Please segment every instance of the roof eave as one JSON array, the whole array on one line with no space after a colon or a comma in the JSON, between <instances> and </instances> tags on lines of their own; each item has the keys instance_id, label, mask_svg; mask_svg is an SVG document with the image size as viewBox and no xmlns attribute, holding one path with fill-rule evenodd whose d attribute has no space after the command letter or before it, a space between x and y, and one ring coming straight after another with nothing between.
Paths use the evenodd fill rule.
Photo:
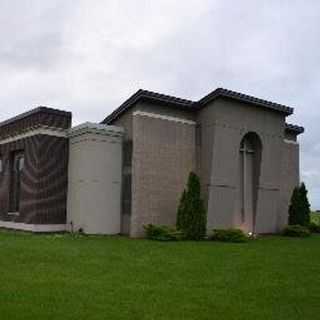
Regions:
<instances>
[{"instance_id":1,"label":"roof eave","mask_svg":"<svg viewBox=\"0 0 320 320\"><path fill-rule=\"evenodd\" d=\"M267 108L274 111L279 112L287 116L293 113L294 109L285 105L280 104L258 98L233 91L222 88L218 88L197 102L192 101L145 90L140 89L128 99L113 112L102 121L103 124L110 124L129 109L141 101L147 101L179 108L192 111L196 111L200 109L210 102L220 97L232 99L256 106Z\"/></svg>"},{"instance_id":2,"label":"roof eave","mask_svg":"<svg viewBox=\"0 0 320 320\"><path fill-rule=\"evenodd\" d=\"M33 109L29 111L25 112L1 122L0 123L0 127L3 127L12 123L26 118L40 113L46 113L50 114L59 115L71 118L72 117L72 113L70 112L52 108L44 106L40 106L38 107Z\"/></svg>"},{"instance_id":3,"label":"roof eave","mask_svg":"<svg viewBox=\"0 0 320 320\"><path fill-rule=\"evenodd\" d=\"M261 99L251 96L233 91L222 88L218 88L209 94L198 101L199 105L203 106L216 99L220 97L232 99L251 104L257 106L264 107L279 112L283 113L287 116L293 114L294 109L288 106Z\"/></svg>"},{"instance_id":4,"label":"roof eave","mask_svg":"<svg viewBox=\"0 0 320 320\"><path fill-rule=\"evenodd\" d=\"M123 113L135 105L139 102L147 101L148 102L156 102L154 103L175 107L181 109L193 111L193 107L197 103L193 101L160 94L140 89L128 99L113 112L102 121L103 124L108 124L115 120Z\"/></svg>"},{"instance_id":5,"label":"roof eave","mask_svg":"<svg viewBox=\"0 0 320 320\"><path fill-rule=\"evenodd\" d=\"M294 133L292 134L298 135L304 133L305 131L304 127L292 124L290 124L286 123L285 126L285 131L289 132L290 133Z\"/></svg>"}]
</instances>

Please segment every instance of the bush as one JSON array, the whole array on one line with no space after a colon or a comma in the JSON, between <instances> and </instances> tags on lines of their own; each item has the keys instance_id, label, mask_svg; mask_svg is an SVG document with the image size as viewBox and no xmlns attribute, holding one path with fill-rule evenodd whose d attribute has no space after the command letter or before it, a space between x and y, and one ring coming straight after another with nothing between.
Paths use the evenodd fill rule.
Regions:
<instances>
[{"instance_id":1,"label":"bush","mask_svg":"<svg viewBox=\"0 0 320 320\"><path fill-rule=\"evenodd\" d=\"M289 209L289 225L301 225L307 227L309 226L310 222L310 206L307 195L308 192L304 183L303 182L300 186L295 188L292 195L290 204Z\"/></svg>"},{"instance_id":2,"label":"bush","mask_svg":"<svg viewBox=\"0 0 320 320\"><path fill-rule=\"evenodd\" d=\"M215 241L232 242L236 243L247 242L249 238L242 230L238 229L214 229L213 232L211 239Z\"/></svg>"},{"instance_id":3,"label":"bush","mask_svg":"<svg viewBox=\"0 0 320 320\"><path fill-rule=\"evenodd\" d=\"M180 199L180 200L177 212L177 218L176 225L177 229L181 230L185 228L186 219L185 214L185 206L187 193L186 190L184 190Z\"/></svg>"},{"instance_id":4,"label":"bush","mask_svg":"<svg viewBox=\"0 0 320 320\"><path fill-rule=\"evenodd\" d=\"M311 233L310 233L309 229L303 226L299 225L289 225L283 230L283 234L284 236L295 237L306 237L310 236Z\"/></svg>"},{"instance_id":5,"label":"bush","mask_svg":"<svg viewBox=\"0 0 320 320\"><path fill-rule=\"evenodd\" d=\"M320 233L320 225L317 224L313 222L312 221L309 225L309 227L308 227L310 232L313 233Z\"/></svg>"},{"instance_id":6,"label":"bush","mask_svg":"<svg viewBox=\"0 0 320 320\"><path fill-rule=\"evenodd\" d=\"M318 225L320 225L320 213L316 212L311 212L310 218L312 220L310 221Z\"/></svg>"},{"instance_id":7,"label":"bush","mask_svg":"<svg viewBox=\"0 0 320 320\"><path fill-rule=\"evenodd\" d=\"M205 207L202 199L201 194L200 181L198 177L195 173L191 172L188 179L187 190L184 191L181 198L177 213L177 229L180 230L184 233L186 239L193 240L198 240L203 239L206 235L206 224L207 220Z\"/></svg>"},{"instance_id":8,"label":"bush","mask_svg":"<svg viewBox=\"0 0 320 320\"><path fill-rule=\"evenodd\" d=\"M180 240L184 237L182 232L177 230L173 227L171 227L164 225L157 225L149 224L144 226L144 227L146 238L153 240L164 241L175 241Z\"/></svg>"},{"instance_id":9,"label":"bush","mask_svg":"<svg viewBox=\"0 0 320 320\"><path fill-rule=\"evenodd\" d=\"M304 183L301 183L300 188L300 195L302 203L303 211L304 223L301 225L307 226L310 224L311 218L311 213L310 204L308 198L308 192Z\"/></svg>"}]
</instances>

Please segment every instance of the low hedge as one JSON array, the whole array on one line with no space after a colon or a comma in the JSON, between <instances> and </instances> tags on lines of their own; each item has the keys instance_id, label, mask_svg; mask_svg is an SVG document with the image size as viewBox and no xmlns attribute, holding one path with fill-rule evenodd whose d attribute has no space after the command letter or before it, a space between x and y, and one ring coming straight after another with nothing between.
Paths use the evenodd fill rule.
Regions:
<instances>
[{"instance_id":1,"label":"low hedge","mask_svg":"<svg viewBox=\"0 0 320 320\"><path fill-rule=\"evenodd\" d=\"M309 229L311 233L320 233L320 225L317 224L313 222L312 221L309 225L308 229Z\"/></svg>"},{"instance_id":2,"label":"low hedge","mask_svg":"<svg viewBox=\"0 0 320 320\"><path fill-rule=\"evenodd\" d=\"M183 233L175 228L164 225L160 225L148 224L149 225L144 225L145 234L147 239L162 241L175 241L183 239L184 237Z\"/></svg>"},{"instance_id":3,"label":"low hedge","mask_svg":"<svg viewBox=\"0 0 320 320\"><path fill-rule=\"evenodd\" d=\"M311 233L309 229L303 226L299 225L289 225L284 229L282 234L285 236L294 237L309 237Z\"/></svg>"},{"instance_id":4,"label":"low hedge","mask_svg":"<svg viewBox=\"0 0 320 320\"><path fill-rule=\"evenodd\" d=\"M228 242L239 243L247 242L249 239L248 235L247 235L242 231L243 230L230 228L231 229L214 229L213 232L212 236L210 238L211 240L218 241Z\"/></svg>"}]
</instances>

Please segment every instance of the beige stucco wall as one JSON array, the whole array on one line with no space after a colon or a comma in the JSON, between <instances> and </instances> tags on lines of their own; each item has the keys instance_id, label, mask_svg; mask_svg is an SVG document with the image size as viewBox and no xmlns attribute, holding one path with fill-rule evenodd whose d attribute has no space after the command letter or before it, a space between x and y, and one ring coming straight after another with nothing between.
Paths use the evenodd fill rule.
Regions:
<instances>
[{"instance_id":1,"label":"beige stucco wall","mask_svg":"<svg viewBox=\"0 0 320 320\"><path fill-rule=\"evenodd\" d=\"M75 232L81 228L85 233L92 234L120 234L121 185L122 177L122 138L123 130L119 127L89 124L83 124L71 130L70 137L70 147L69 170L67 215L67 224L69 231L72 227Z\"/></svg>"},{"instance_id":2,"label":"beige stucco wall","mask_svg":"<svg viewBox=\"0 0 320 320\"><path fill-rule=\"evenodd\" d=\"M208 212L208 229L215 228L237 227L239 211L236 204L237 181L239 169L239 153L240 143L244 135L249 132L256 132L262 141L262 154L257 206L257 232L264 233L274 232L276 230L278 203L280 188L280 167L283 145L285 117L280 113L238 102L234 100L221 98L209 104L199 112L199 122L202 130L201 157L201 165L200 174L202 179L207 186Z\"/></svg>"},{"instance_id":3,"label":"beige stucco wall","mask_svg":"<svg viewBox=\"0 0 320 320\"><path fill-rule=\"evenodd\" d=\"M299 175L299 145L296 139L292 140L288 140L286 139L283 143L283 155L281 163L281 186L279 203L277 221L277 225L278 231L282 230L284 226L286 226L288 222L288 208L294 187L298 186L300 178Z\"/></svg>"}]
</instances>

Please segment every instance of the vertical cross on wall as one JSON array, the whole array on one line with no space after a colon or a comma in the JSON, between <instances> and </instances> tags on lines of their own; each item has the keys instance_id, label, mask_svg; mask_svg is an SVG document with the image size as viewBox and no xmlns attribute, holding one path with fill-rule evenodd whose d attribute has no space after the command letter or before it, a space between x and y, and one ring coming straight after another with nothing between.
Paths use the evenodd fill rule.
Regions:
<instances>
[{"instance_id":1,"label":"vertical cross on wall","mask_svg":"<svg viewBox=\"0 0 320 320\"><path fill-rule=\"evenodd\" d=\"M241 170L242 176L242 184L241 205L241 220L243 224L245 222L246 208L246 199L247 179L247 159L249 154L253 154L255 152L254 151L251 147L247 139L244 139L241 144L240 151L240 152L242 159L241 158L242 166Z\"/></svg>"}]
</instances>

